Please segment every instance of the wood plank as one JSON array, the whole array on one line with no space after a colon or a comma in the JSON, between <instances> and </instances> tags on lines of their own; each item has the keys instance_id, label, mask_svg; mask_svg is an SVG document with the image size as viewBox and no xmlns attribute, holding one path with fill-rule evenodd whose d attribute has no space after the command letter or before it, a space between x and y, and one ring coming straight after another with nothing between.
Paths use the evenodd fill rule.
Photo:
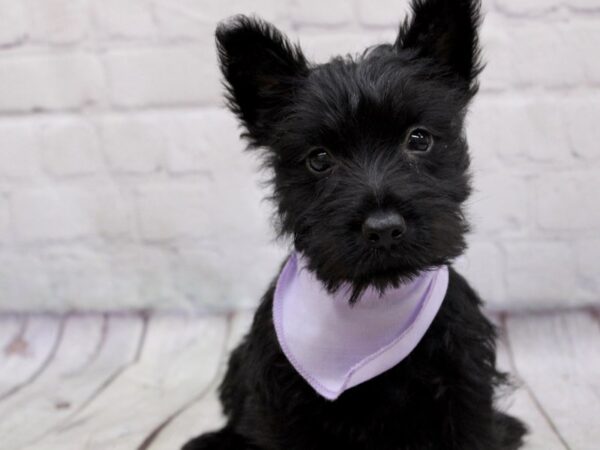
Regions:
<instances>
[{"instance_id":1,"label":"wood plank","mask_svg":"<svg viewBox=\"0 0 600 450\"><path fill-rule=\"evenodd\" d=\"M43 372L46 366L53 357L62 332L63 319L51 316L32 316L27 318L21 333L17 333L5 346L0 361L0 400L7 398L32 381Z\"/></svg>"},{"instance_id":2,"label":"wood plank","mask_svg":"<svg viewBox=\"0 0 600 450\"><path fill-rule=\"evenodd\" d=\"M138 448L149 435L201 393L212 383L217 371L218 364L225 342L227 326L225 317L202 317L170 315L153 317L149 322L145 344L138 362L129 367L110 385L84 408L51 433L44 437L43 444L44 450L130 450ZM27 447L32 450L40 445Z\"/></svg>"},{"instance_id":3,"label":"wood plank","mask_svg":"<svg viewBox=\"0 0 600 450\"><path fill-rule=\"evenodd\" d=\"M507 318L507 332L517 371L531 391L537 402L556 428L558 433L571 450L596 450L600 439L600 428L599 424L600 410L600 328L590 313L580 311L540 316L512 317Z\"/></svg>"},{"instance_id":4,"label":"wood plank","mask_svg":"<svg viewBox=\"0 0 600 450\"><path fill-rule=\"evenodd\" d=\"M253 313L243 313L235 316L230 324L231 330L227 339L227 320L222 317L167 316L151 318L143 351L139 355L139 346L144 326L140 316L109 316L104 323L101 316L69 316L61 326L61 317L0 316L0 392L8 393L0 403L0 448L28 450L43 448L47 450L116 449L160 450L179 447L189 438L223 425L216 389L222 378L228 351L235 346L248 327ZM551 315L508 317L506 321L506 340L499 343L499 367L514 374L522 388L500 402L502 408L524 420L532 430L525 448L529 450L592 450L600 437L598 422L600 415L600 321L591 314L581 311Z\"/></svg>"},{"instance_id":5,"label":"wood plank","mask_svg":"<svg viewBox=\"0 0 600 450\"><path fill-rule=\"evenodd\" d=\"M2 315L0 318L0 360L4 358L4 352L10 352L9 344L13 341L19 332L24 330L25 322L25 316L9 315Z\"/></svg>"},{"instance_id":6,"label":"wood plank","mask_svg":"<svg viewBox=\"0 0 600 450\"><path fill-rule=\"evenodd\" d=\"M0 435L6 448L22 448L28 444L39 442L46 434L85 405L108 380L136 357L142 333L143 324L141 316L118 316L108 317L100 315L88 316L75 315L67 318L63 338L54 358L41 376L24 389L0 404Z\"/></svg>"},{"instance_id":7,"label":"wood plank","mask_svg":"<svg viewBox=\"0 0 600 450\"><path fill-rule=\"evenodd\" d=\"M218 399L217 389L222 379L227 364L230 351L234 349L250 327L254 312L240 312L233 317L225 355L221 360L219 373L206 396L198 399L170 422L154 439L146 448L150 450L178 449L190 439L204 432L220 428L225 423L221 411L221 406Z\"/></svg>"},{"instance_id":8,"label":"wood plank","mask_svg":"<svg viewBox=\"0 0 600 450\"><path fill-rule=\"evenodd\" d=\"M507 344L507 338L502 332L498 341L498 352L497 365L500 370L511 374L511 381L514 386L514 390L509 391L507 394L498 399L498 407L503 411L507 412L524 421L529 428L529 432L526 438L525 450L568 450L562 441L540 409L538 408L527 387L516 371L512 360L512 356Z\"/></svg>"}]
</instances>

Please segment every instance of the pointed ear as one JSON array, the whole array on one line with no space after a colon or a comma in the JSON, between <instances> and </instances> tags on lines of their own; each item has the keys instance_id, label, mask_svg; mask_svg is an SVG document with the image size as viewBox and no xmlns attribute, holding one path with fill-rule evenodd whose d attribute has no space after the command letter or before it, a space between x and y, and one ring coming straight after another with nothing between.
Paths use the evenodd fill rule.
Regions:
<instances>
[{"instance_id":1,"label":"pointed ear","mask_svg":"<svg viewBox=\"0 0 600 450\"><path fill-rule=\"evenodd\" d=\"M445 66L453 72L472 84L481 70L479 58L478 29L480 22L480 16L481 0L413 0L412 7L413 14L411 18L407 19L401 27L395 46L398 50L405 49L411 49L417 51L419 56L430 58Z\"/></svg>"},{"instance_id":2,"label":"pointed ear","mask_svg":"<svg viewBox=\"0 0 600 450\"><path fill-rule=\"evenodd\" d=\"M239 118L247 131L244 135L249 138L251 146L267 145L272 132L273 125L281 118L286 106L290 104L295 90L304 77L308 74L308 64L299 47L291 44L278 29L264 21L239 15L220 24L215 32L219 59L227 92L228 106Z\"/></svg>"}]
</instances>

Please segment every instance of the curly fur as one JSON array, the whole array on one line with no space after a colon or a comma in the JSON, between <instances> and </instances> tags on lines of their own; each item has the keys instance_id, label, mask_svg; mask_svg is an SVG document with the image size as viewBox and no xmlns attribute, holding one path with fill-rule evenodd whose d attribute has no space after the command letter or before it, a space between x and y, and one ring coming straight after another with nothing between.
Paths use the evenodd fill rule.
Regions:
<instances>
[{"instance_id":1,"label":"curly fur","mask_svg":"<svg viewBox=\"0 0 600 450\"><path fill-rule=\"evenodd\" d=\"M221 68L224 75L228 105L241 121L250 148L262 148L266 166L273 172L272 184L280 235L292 237L296 249L305 255L310 268L331 292L344 283L353 285L352 303L368 285L382 290L411 278L424 269L450 263L464 251L467 226L462 207L470 192L468 147L463 128L468 105L477 90L476 78L481 69L477 33L480 5L478 0L413 0L413 14L401 26L396 43L373 46L360 55L334 58L324 65L313 65L306 60L299 46L291 44L278 30L260 19L237 16L219 26L216 35ZM462 277L451 268L448 293L433 324L412 354L391 370L348 391L333 403L322 398L297 374L283 354L276 339L271 314L273 286L265 294L248 335L231 356L227 373L221 387L221 399L228 422L225 428L190 441L184 450L323 450L327 449L426 450L510 450L519 448L526 428L517 420L494 409L495 391L507 381L495 368L495 329L481 312L481 300ZM381 209L398 211L408 224L403 239L387 251L370 247L361 236L361 226L368 214ZM434 146L425 154L413 154L404 148L408 131L415 126L425 127L434 137ZM307 171L306 158L315 147L328 149L336 165L325 177Z\"/></svg>"}]
</instances>

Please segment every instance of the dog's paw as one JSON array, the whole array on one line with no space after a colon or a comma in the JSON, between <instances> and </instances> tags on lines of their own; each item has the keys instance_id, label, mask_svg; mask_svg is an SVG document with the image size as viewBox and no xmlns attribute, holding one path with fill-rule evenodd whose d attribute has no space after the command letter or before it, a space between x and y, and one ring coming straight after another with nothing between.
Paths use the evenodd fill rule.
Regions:
<instances>
[{"instance_id":1,"label":"dog's paw","mask_svg":"<svg viewBox=\"0 0 600 450\"><path fill-rule=\"evenodd\" d=\"M228 429L224 429L219 431L204 434L187 442L182 448L182 450L244 450L254 448L247 445L243 438Z\"/></svg>"},{"instance_id":2,"label":"dog's paw","mask_svg":"<svg viewBox=\"0 0 600 450\"><path fill-rule=\"evenodd\" d=\"M227 448L223 446L223 441L222 432L214 432L212 433L204 434L187 442L182 448L182 450L207 450L211 449L218 450Z\"/></svg>"},{"instance_id":3,"label":"dog's paw","mask_svg":"<svg viewBox=\"0 0 600 450\"><path fill-rule=\"evenodd\" d=\"M497 429L500 435L503 450L516 450L522 447L524 443L524 437L528 431L526 426L521 421L516 418L501 412L496 412L496 423Z\"/></svg>"}]
</instances>

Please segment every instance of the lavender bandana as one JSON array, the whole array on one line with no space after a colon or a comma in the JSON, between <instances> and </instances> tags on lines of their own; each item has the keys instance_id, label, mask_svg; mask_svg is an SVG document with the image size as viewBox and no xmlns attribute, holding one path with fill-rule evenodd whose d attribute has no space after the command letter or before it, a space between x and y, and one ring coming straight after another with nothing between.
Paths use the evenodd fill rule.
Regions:
<instances>
[{"instance_id":1,"label":"lavender bandana","mask_svg":"<svg viewBox=\"0 0 600 450\"><path fill-rule=\"evenodd\" d=\"M322 284L307 268L302 256L294 253L287 262L278 279L274 296L273 313L275 328L279 344L290 362L303 378L322 396L329 400L335 400L346 390L373 378L397 365L412 352L426 332L436 315L445 296L448 284L448 268L444 266L430 271L425 271L412 281L395 288L388 289L380 296L375 289L368 289L354 306L348 304L348 290L342 288L332 295L326 291Z\"/></svg>"}]
</instances>

